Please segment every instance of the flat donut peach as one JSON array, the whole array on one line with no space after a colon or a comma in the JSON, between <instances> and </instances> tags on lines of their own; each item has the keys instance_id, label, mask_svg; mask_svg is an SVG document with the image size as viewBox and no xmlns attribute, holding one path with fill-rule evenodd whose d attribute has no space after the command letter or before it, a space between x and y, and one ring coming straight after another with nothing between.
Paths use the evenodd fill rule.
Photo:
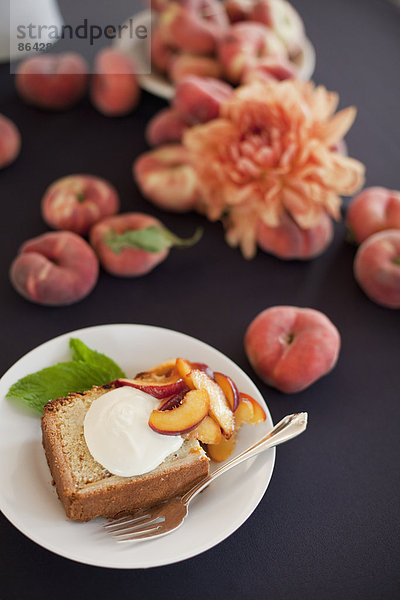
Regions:
<instances>
[{"instance_id":1,"label":"flat donut peach","mask_svg":"<svg viewBox=\"0 0 400 600\"><path fill-rule=\"evenodd\" d=\"M196 76L205 77L220 78L222 74L221 66L215 58L207 56L202 56L185 53L178 53L170 59L168 66L168 75L172 82L176 84L182 81L187 77L192 75Z\"/></svg>"},{"instance_id":2,"label":"flat donut peach","mask_svg":"<svg viewBox=\"0 0 400 600\"><path fill-rule=\"evenodd\" d=\"M17 157L20 151L21 143L21 137L18 129L12 121L4 115L0 114L0 169L5 167L12 163Z\"/></svg>"},{"instance_id":3,"label":"flat donut peach","mask_svg":"<svg viewBox=\"0 0 400 600\"><path fill-rule=\"evenodd\" d=\"M340 335L337 329L325 314L313 309L290 306L275 306L262 311L250 324L246 332L244 340L245 350L249 361L255 371L264 382L286 393L295 393L305 389L318 379L332 370L337 361L340 348Z\"/></svg>"},{"instance_id":4,"label":"flat donut peach","mask_svg":"<svg viewBox=\"0 0 400 600\"><path fill-rule=\"evenodd\" d=\"M42 216L47 224L54 229L73 231L80 234L85 235L95 223L104 217L114 214L119 211L119 199L117 191L110 183L98 177L87 175L70 175L57 180L46 190L41 203Z\"/></svg>"},{"instance_id":5,"label":"flat donut peach","mask_svg":"<svg viewBox=\"0 0 400 600\"><path fill-rule=\"evenodd\" d=\"M374 233L389 229L400 229L400 191L392 190L382 187L370 187L365 189L351 200L348 208L346 220L351 234L357 243L361 243Z\"/></svg>"},{"instance_id":6,"label":"flat donut peach","mask_svg":"<svg viewBox=\"0 0 400 600\"><path fill-rule=\"evenodd\" d=\"M218 45L218 55L225 77L231 82L235 84L239 83L245 71L256 66L260 60L270 57L286 58L286 51L284 46L275 33L263 24L251 22L240 22L233 25L221 38Z\"/></svg>"},{"instance_id":7,"label":"flat donut peach","mask_svg":"<svg viewBox=\"0 0 400 600\"><path fill-rule=\"evenodd\" d=\"M253 82L254 81L282 81L288 79L296 78L298 73L294 64L284 57L269 57L258 61L255 65L251 65L244 70L240 83L245 85Z\"/></svg>"},{"instance_id":8,"label":"flat donut peach","mask_svg":"<svg viewBox=\"0 0 400 600\"><path fill-rule=\"evenodd\" d=\"M96 253L104 269L111 274L122 277L131 277L144 275L152 270L160 263L166 259L169 253L169 248L158 252L149 252L145 250L132 248L124 248L118 253L114 252L105 241L105 237L108 233L113 231L118 234L121 234L131 230L135 231L153 226L162 226L161 222L152 216L141 213L127 213L105 218L94 226L90 233L90 242Z\"/></svg>"},{"instance_id":9,"label":"flat donut peach","mask_svg":"<svg viewBox=\"0 0 400 600\"><path fill-rule=\"evenodd\" d=\"M233 88L227 83L214 78L193 76L187 77L177 85L173 101L173 105L178 112L185 121L191 124L204 123L219 117L221 105L233 95Z\"/></svg>"},{"instance_id":10,"label":"flat donut peach","mask_svg":"<svg viewBox=\"0 0 400 600\"><path fill-rule=\"evenodd\" d=\"M135 72L135 66L133 60L127 55L117 50L111 48L107 48L100 51L97 56L95 62L95 68L90 90L91 99L93 104L97 110L106 116L123 116L128 114L135 108L138 103L140 95L140 91Z\"/></svg>"},{"instance_id":11,"label":"flat donut peach","mask_svg":"<svg viewBox=\"0 0 400 600\"><path fill-rule=\"evenodd\" d=\"M161 73L166 73L168 69L170 62L175 55L175 51L167 45L164 41L159 27L156 26L152 28L150 44L151 60L153 67Z\"/></svg>"},{"instance_id":12,"label":"flat donut peach","mask_svg":"<svg viewBox=\"0 0 400 600\"><path fill-rule=\"evenodd\" d=\"M166 108L157 113L149 122L147 126L145 135L147 141L150 146L157 146L170 143L179 142L182 140L183 134L189 127L188 123L175 108Z\"/></svg>"},{"instance_id":13,"label":"flat donut peach","mask_svg":"<svg viewBox=\"0 0 400 600\"><path fill-rule=\"evenodd\" d=\"M354 263L354 274L356 279L360 286L372 301L389 308L400 309L400 230L396 229L391 229L376 233L366 239L360 246L357 252Z\"/></svg>"},{"instance_id":14,"label":"flat donut peach","mask_svg":"<svg viewBox=\"0 0 400 600\"><path fill-rule=\"evenodd\" d=\"M283 43L287 49L290 56L295 56L301 49L304 44L305 36L304 24L299 14L291 3L285 0L255 0L248 16L248 20L262 23L271 28Z\"/></svg>"},{"instance_id":15,"label":"flat donut peach","mask_svg":"<svg viewBox=\"0 0 400 600\"><path fill-rule=\"evenodd\" d=\"M26 299L39 304L53 306L68 305L79 301L91 292L97 281L99 269L98 261L94 252L87 242L75 233L64 232L51 232L32 239L24 243L10 268L10 279L15 289Z\"/></svg>"},{"instance_id":16,"label":"flat donut peach","mask_svg":"<svg viewBox=\"0 0 400 600\"><path fill-rule=\"evenodd\" d=\"M191 164L188 151L184 146L177 144L170 144L158 148L142 155L136 160L133 166L133 175L144 196L158 207L168 211L185 212L195 209L200 198L200 191L196 172Z\"/></svg>"},{"instance_id":17,"label":"flat donut peach","mask_svg":"<svg viewBox=\"0 0 400 600\"><path fill-rule=\"evenodd\" d=\"M230 25L225 10L221 3L216 0L185 0L181 2L170 2L159 18L159 27L165 43L180 50L195 54L210 54L214 52L218 41L222 34Z\"/></svg>"},{"instance_id":18,"label":"flat donut peach","mask_svg":"<svg viewBox=\"0 0 400 600\"><path fill-rule=\"evenodd\" d=\"M17 91L22 99L28 103L43 109L54 110L63 110L75 104L83 95L87 87L88 73L88 66L85 60L79 54L70 52L53 55L42 55L29 58L20 63L17 69L15 81Z\"/></svg>"},{"instance_id":19,"label":"flat donut peach","mask_svg":"<svg viewBox=\"0 0 400 600\"><path fill-rule=\"evenodd\" d=\"M260 248L266 252L273 254L282 259L289 260L295 259L306 260L313 258L321 254L328 246L332 240L333 234L333 227L331 219L326 213L322 213L320 221L315 227L308 229L301 229L297 224L287 213L283 213L281 217L280 224L276 227L270 227L263 223L260 223L257 234L257 241Z\"/></svg>"},{"instance_id":20,"label":"flat donut peach","mask_svg":"<svg viewBox=\"0 0 400 600\"><path fill-rule=\"evenodd\" d=\"M223 3L228 16L230 22L233 23L249 20L252 9L254 4L254 0L224 0Z\"/></svg>"}]
</instances>

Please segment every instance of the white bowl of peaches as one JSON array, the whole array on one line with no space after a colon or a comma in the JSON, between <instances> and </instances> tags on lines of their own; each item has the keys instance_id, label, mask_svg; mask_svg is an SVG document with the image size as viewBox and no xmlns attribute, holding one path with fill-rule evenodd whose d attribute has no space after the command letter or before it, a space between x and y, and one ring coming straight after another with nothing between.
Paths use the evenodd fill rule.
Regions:
<instances>
[{"instance_id":1,"label":"white bowl of peaches","mask_svg":"<svg viewBox=\"0 0 400 600\"><path fill-rule=\"evenodd\" d=\"M139 82L142 88L158 96L170 99L174 96L174 86L187 76L193 75L223 80L232 85L240 85L257 79L278 80L294 77L304 80L310 79L315 69L315 52L312 44L306 36L302 19L290 3L285 0L218 0L151 0L151 10L143 11L133 16L115 44L119 49L131 55L136 63ZM132 37L131 32L142 26L151 34L146 38Z\"/></svg>"}]
</instances>

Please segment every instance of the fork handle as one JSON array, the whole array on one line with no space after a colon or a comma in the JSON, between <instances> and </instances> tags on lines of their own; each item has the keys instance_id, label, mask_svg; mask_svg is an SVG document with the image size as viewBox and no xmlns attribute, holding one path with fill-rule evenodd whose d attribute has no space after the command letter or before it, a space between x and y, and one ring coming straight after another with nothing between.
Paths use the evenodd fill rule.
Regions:
<instances>
[{"instance_id":1,"label":"fork handle","mask_svg":"<svg viewBox=\"0 0 400 600\"><path fill-rule=\"evenodd\" d=\"M306 429L308 416L306 412L286 416L264 437L253 445L223 465L192 488L182 497L182 501L187 504L200 492L210 484L215 479L241 463L259 454L267 449L287 441L302 433Z\"/></svg>"}]
</instances>

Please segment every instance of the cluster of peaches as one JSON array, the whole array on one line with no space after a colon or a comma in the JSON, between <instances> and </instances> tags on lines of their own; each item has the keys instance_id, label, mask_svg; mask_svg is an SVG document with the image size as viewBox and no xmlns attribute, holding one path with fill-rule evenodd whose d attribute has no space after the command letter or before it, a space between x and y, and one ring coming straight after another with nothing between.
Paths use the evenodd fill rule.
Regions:
<instances>
[{"instance_id":1,"label":"cluster of peaches","mask_svg":"<svg viewBox=\"0 0 400 600\"><path fill-rule=\"evenodd\" d=\"M77 103L84 95L89 86L92 105L105 116L120 116L125 115L132 111L138 103L140 95L140 91L135 73L135 66L131 57L112 48L107 48L100 51L95 58L92 77L89 81L89 66L84 58L76 52L70 52L55 54L43 54L26 59L19 64L16 75L16 88L21 98L29 104L45 110L55 111L68 109Z\"/></svg>"},{"instance_id":2,"label":"cluster of peaches","mask_svg":"<svg viewBox=\"0 0 400 600\"><path fill-rule=\"evenodd\" d=\"M68 109L77 103L84 95L89 85L89 66L82 56L73 52L56 54L45 54L28 58L19 64L15 79L17 92L23 101L42 110L56 111ZM90 81L90 96L93 106L105 116L122 116L128 114L137 106L140 96L140 90L135 73L135 65L130 57L114 49L108 48L99 52L95 59L94 74ZM21 135L16 125L4 115L0 115L0 169L9 165L17 158L21 148Z\"/></svg>"},{"instance_id":3,"label":"cluster of peaches","mask_svg":"<svg viewBox=\"0 0 400 600\"><path fill-rule=\"evenodd\" d=\"M222 2L215 0L152 0L152 9L159 15L152 28L151 49L152 62L157 71L167 77L175 85L189 75L193 75L223 79L235 85L251 82L254 77L266 79L282 79L296 76L296 68L293 61L301 51L304 45L305 36L303 22L295 9L285 0L226 0Z\"/></svg>"},{"instance_id":4,"label":"cluster of peaches","mask_svg":"<svg viewBox=\"0 0 400 600\"><path fill-rule=\"evenodd\" d=\"M350 236L359 246L354 263L354 275L360 286L371 300L383 306L391 308L400 308L400 192L380 187L372 187L365 189L351 201L347 214L347 222Z\"/></svg>"},{"instance_id":5,"label":"cluster of peaches","mask_svg":"<svg viewBox=\"0 0 400 600\"><path fill-rule=\"evenodd\" d=\"M113 382L117 386L131 386L141 390L160 400L160 406L150 414L149 425L156 432L167 435L181 435L188 438L195 438L205 445L210 458L216 461L222 461L228 458L235 446L237 433L242 424L257 424L265 421L266 417L264 410L256 400L249 395L239 392L237 386L229 376L212 370L208 365L179 358L167 361L145 372L140 373L133 379L120 379Z\"/></svg>"},{"instance_id":6,"label":"cluster of peaches","mask_svg":"<svg viewBox=\"0 0 400 600\"><path fill-rule=\"evenodd\" d=\"M169 246L157 251L147 250L142 246L123 247L118 251L107 241L110 234L118 237L130 232L145 231L151 229L166 231L161 222L152 216L142 213L127 213L117 214L120 205L118 193L110 183L100 178L88 175L71 175L56 181L46 191L41 202L42 216L47 224L58 231L49 232L25 242L11 265L10 276L14 288L25 298L36 303L53 306L66 305L79 301L91 292L96 284L99 273L99 262L108 273L122 277L131 277L145 275L169 255ZM87 234L89 241L83 239Z\"/></svg>"}]
</instances>

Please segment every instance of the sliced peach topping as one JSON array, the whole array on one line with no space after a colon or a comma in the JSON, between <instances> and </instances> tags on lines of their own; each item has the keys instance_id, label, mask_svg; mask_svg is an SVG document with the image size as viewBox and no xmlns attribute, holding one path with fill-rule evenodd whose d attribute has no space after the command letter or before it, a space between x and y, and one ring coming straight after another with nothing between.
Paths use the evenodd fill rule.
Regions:
<instances>
[{"instance_id":1,"label":"sliced peach topping","mask_svg":"<svg viewBox=\"0 0 400 600\"><path fill-rule=\"evenodd\" d=\"M197 427L202 420L207 416L209 410L210 402L208 395L204 390L191 390L185 394L181 404L177 407L170 410L153 410L149 419L149 426L155 431L162 434L171 435L179 435L187 432Z\"/></svg>"},{"instance_id":2,"label":"sliced peach topping","mask_svg":"<svg viewBox=\"0 0 400 600\"><path fill-rule=\"evenodd\" d=\"M204 390L208 393L210 400L210 406L209 413L220 426L225 437L228 438L233 434L235 426L235 418L227 400L220 386L208 376L205 372L195 369L190 372L190 378L196 389Z\"/></svg>"},{"instance_id":3,"label":"sliced peach topping","mask_svg":"<svg viewBox=\"0 0 400 600\"><path fill-rule=\"evenodd\" d=\"M236 385L232 379L228 376L219 372L214 372L214 379L221 388L225 395L229 403L231 410L235 412L239 404L239 392Z\"/></svg>"},{"instance_id":4,"label":"sliced peach topping","mask_svg":"<svg viewBox=\"0 0 400 600\"><path fill-rule=\"evenodd\" d=\"M171 395L176 394L185 389L186 385L185 381L181 379L169 382L158 382L139 379L128 379L123 378L113 381L116 387L128 386L133 387L149 394L156 398L161 399L166 398Z\"/></svg>"},{"instance_id":5,"label":"sliced peach topping","mask_svg":"<svg viewBox=\"0 0 400 600\"><path fill-rule=\"evenodd\" d=\"M194 438L202 443L207 444L218 444L221 440L222 435L220 426L217 424L213 418L207 415L201 422L198 426L189 433L184 436L190 439Z\"/></svg>"},{"instance_id":6,"label":"sliced peach topping","mask_svg":"<svg viewBox=\"0 0 400 600\"><path fill-rule=\"evenodd\" d=\"M227 439L222 437L218 444L211 444L207 445L207 453L211 459L217 462L222 462L229 458L233 451L235 447L236 443L236 430L234 435Z\"/></svg>"},{"instance_id":7,"label":"sliced peach topping","mask_svg":"<svg viewBox=\"0 0 400 600\"><path fill-rule=\"evenodd\" d=\"M266 414L264 410L261 406L253 397L249 395L244 393L239 394L240 399L238 408L235 415L242 423L253 424L260 424L266 420ZM251 410L249 407L250 403L252 407L252 414L250 414Z\"/></svg>"}]
</instances>

